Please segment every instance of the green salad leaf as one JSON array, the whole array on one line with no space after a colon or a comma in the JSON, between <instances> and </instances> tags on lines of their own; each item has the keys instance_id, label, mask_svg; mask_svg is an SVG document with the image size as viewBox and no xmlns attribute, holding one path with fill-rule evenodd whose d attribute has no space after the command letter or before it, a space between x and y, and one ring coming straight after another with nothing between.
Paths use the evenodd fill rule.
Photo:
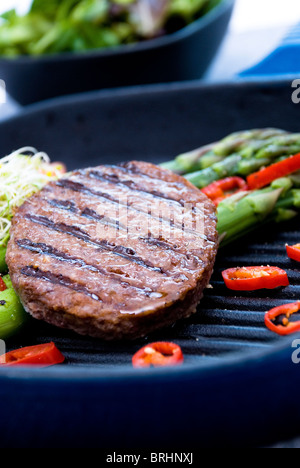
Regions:
<instances>
[{"instance_id":1,"label":"green salad leaf","mask_svg":"<svg viewBox=\"0 0 300 468\"><path fill-rule=\"evenodd\" d=\"M1 15L0 32L0 56L13 57L23 55L41 55L65 52L79 52L134 43L173 32L189 24L205 14L223 0L60 0L33 0L29 12L24 15L18 15L15 10L10 10Z\"/></svg>"}]
</instances>

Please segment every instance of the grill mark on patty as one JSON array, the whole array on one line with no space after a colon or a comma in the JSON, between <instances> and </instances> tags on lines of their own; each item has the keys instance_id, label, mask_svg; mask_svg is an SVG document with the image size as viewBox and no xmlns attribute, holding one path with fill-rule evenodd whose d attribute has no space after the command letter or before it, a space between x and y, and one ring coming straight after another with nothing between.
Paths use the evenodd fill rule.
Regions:
<instances>
[{"instance_id":1,"label":"grill mark on patty","mask_svg":"<svg viewBox=\"0 0 300 468\"><path fill-rule=\"evenodd\" d=\"M103 269L91 264L88 264L83 260L79 258L71 256L52 247L44 243L35 243L28 239L22 239L14 241L20 248L25 249L33 253L49 256L59 261L68 262L71 266L76 264L90 271L102 274L111 279L119 283L123 286L132 288L145 294L145 296L150 297L154 294L163 294L148 288L141 288L132 284L117 276Z\"/></svg>"},{"instance_id":2,"label":"grill mark on patty","mask_svg":"<svg viewBox=\"0 0 300 468\"><path fill-rule=\"evenodd\" d=\"M106 193L96 191L87 187L83 184L66 179L61 179L55 182L55 186L50 184L46 186L45 190L54 189L52 188L56 186L70 190L87 194L96 197L100 198L104 198L110 202L117 205L121 205L131 210L142 214L148 218L154 219L165 224L181 231L182 233L182 225L180 225L171 219L166 219L162 217L158 217L154 216L146 211L140 210L133 206L128 203L126 204ZM205 234L200 234L196 231L186 228L185 227L185 232L197 237L213 245L213 241L210 241Z\"/></svg>"},{"instance_id":3,"label":"grill mark on patty","mask_svg":"<svg viewBox=\"0 0 300 468\"><path fill-rule=\"evenodd\" d=\"M95 293L91 293L87 288L72 280L72 279L62 275L58 275L53 273L49 271L44 271L39 268L32 266L27 266L20 269L21 274L27 277L34 278L49 282L52 284L59 285L75 291L86 295L92 298L93 300L103 302L101 298L97 295Z\"/></svg>"},{"instance_id":4,"label":"grill mark on patty","mask_svg":"<svg viewBox=\"0 0 300 468\"><path fill-rule=\"evenodd\" d=\"M115 166L111 165L112 166L103 166L106 167L110 167L115 168L122 171L127 174L134 175L139 175L146 179L146 178L152 180L160 182L167 182L153 175L148 174L144 172L139 168L132 162L124 162L126 163L121 163ZM179 183L177 182L178 185L186 189L186 187L183 183Z\"/></svg>"},{"instance_id":5,"label":"grill mark on patty","mask_svg":"<svg viewBox=\"0 0 300 468\"><path fill-rule=\"evenodd\" d=\"M112 254L120 256L143 267L159 273L165 275L170 274L159 267L155 267L152 263L144 261L142 258L135 256L135 252L133 250L123 246L119 245L112 244L105 240L98 241L91 238L90 235L77 226L71 226L64 223L56 223L49 219L43 216L38 216L30 214L26 214L25 218L31 222L42 225L48 228L77 238L85 242L101 248L112 253Z\"/></svg>"},{"instance_id":6,"label":"grill mark on patty","mask_svg":"<svg viewBox=\"0 0 300 468\"><path fill-rule=\"evenodd\" d=\"M152 234L150 232L149 235L147 238L141 237L139 239L144 242L151 245L156 246L169 250L173 250L177 252L178 247L179 246L170 244L165 240L154 238L150 235Z\"/></svg>"},{"instance_id":7,"label":"grill mark on patty","mask_svg":"<svg viewBox=\"0 0 300 468\"><path fill-rule=\"evenodd\" d=\"M126 231L127 233L127 228L118 221L120 220L115 220L106 216L102 215L99 215L96 211L89 208L85 208L85 209L81 211L80 215L82 216L96 221L103 222L103 224L110 226L118 230L118 231L121 229ZM78 212L80 211L79 209Z\"/></svg>"},{"instance_id":8,"label":"grill mark on patty","mask_svg":"<svg viewBox=\"0 0 300 468\"><path fill-rule=\"evenodd\" d=\"M120 201L109 194L110 193L101 192L91 189L80 183L67 179L61 179L57 181L56 180L56 185L60 187L72 190L72 191L84 193L94 196L107 199L109 201L119 205Z\"/></svg>"},{"instance_id":9,"label":"grill mark on patty","mask_svg":"<svg viewBox=\"0 0 300 468\"><path fill-rule=\"evenodd\" d=\"M118 230L118 231L123 230L128 232L127 227L121 224L118 220L114 220L103 215L99 215L96 211L89 208L85 208L82 210L78 209L73 202L68 202L64 203L64 200L54 200L54 204L52 203L52 199L44 198L45 201L51 205L55 206L57 208L65 210L70 211L84 217L97 221L101 222L105 221L103 224L110 226ZM158 239L152 236L151 232L149 232L147 237L138 237L141 241L150 245L156 246L162 249L166 250L170 250L174 252L178 255L182 256L189 260L190 260L191 256L197 264L201 263L199 257L180 251L178 245L174 245L170 243L166 240ZM72 203L72 210L69 209L69 203Z\"/></svg>"},{"instance_id":10,"label":"grill mark on patty","mask_svg":"<svg viewBox=\"0 0 300 468\"><path fill-rule=\"evenodd\" d=\"M112 227L118 230L123 229L127 231L127 229L125 226L121 225L119 221L97 213L96 211L91 209L87 207L81 210L77 207L75 203L67 200L63 200L47 198L43 198L43 200L53 207L67 211L89 219L95 220L104 224Z\"/></svg>"},{"instance_id":11,"label":"grill mark on patty","mask_svg":"<svg viewBox=\"0 0 300 468\"><path fill-rule=\"evenodd\" d=\"M150 245L157 246L164 249L169 250L175 251L177 253L186 257L188 261L189 260L192 259L198 267L202 262L203 265L203 261L198 257L192 254L186 253L182 253L177 249L180 249L180 246L171 244L166 240L161 238L159 239L151 237L151 233L148 238L140 238L141 241L145 242Z\"/></svg>"},{"instance_id":12,"label":"grill mark on patty","mask_svg":"<svg viewBox=\"0 0 300 468\"><path fill-rule=\"evenodd\" d=\"M55 208L67 210L74 213L78 211L77 210L75 203L71 201L66 200L50 199L49 198L45 201Z\"/></svg>"},{"instance_id":13,"label":"grill mark on patty","mask_svg":"<svg viewBox=\"0 0 300 468\"><path fill-rule=\"evenodd\" d=\"M116 166L119 169L127 173L128 174L141 175L147 178L154 180L160 181L162 180L158 178L145 173L132 162L123 162L125 163L121 163Z\"/></svg>"},{"instance_id":14,"label":"grill mark on patty","mask_svg":"<svg viewBox=\"0 0 300 468\"><path fill-rule=\"evenodd\" d=\"M81 174L88 177L94 178L103 182L108 182L115 185L121 185L131 190L147 194L153 197L163 199L173 203L175 203L181 206L185 206L185 201L176 199L156 190L148 190L140 185L131 180L123 180L119 178L116 174L109 174L94 170L92 171L80 171Z\"/></svg>"}]
</instances>

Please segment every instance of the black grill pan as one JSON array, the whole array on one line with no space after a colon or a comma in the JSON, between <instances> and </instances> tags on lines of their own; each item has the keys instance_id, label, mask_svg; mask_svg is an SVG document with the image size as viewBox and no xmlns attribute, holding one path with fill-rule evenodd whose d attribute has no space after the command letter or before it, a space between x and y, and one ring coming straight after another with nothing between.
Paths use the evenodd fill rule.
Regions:
<instances>
[{"instance_id":1,"label":"black grill pan","mask_svg":"<svg viewBox=\"0 0 300 468\"><path fill-rule=\"evenodd\" d=\"M292 362L292 342L300 336L281 338L267 330L264 324L264 311L283 303L300 299L300 274L298 265L287 259L285 248L287 242L299 243L299 219L286 224L265 228L219 251L211 284L199 309L199 313L192 318L137 342L112 344L76 335L32 320L24 332L7 343L9 349L53 340L67 357L66 365L41 370L19 369L0 369L1 446L24 448L60 448L187 449L194 450L204 447L249 447L266 445L298 435L298 422L300 415L296 401L296 393L300 383L300 367ZM299 130L299 109L291 100L291 82L240 83L235 85L202 86L195 83L106 91L58 99L29 107L16 117L0 124L1 155L29 144L47 152L52 159L65 161L70 169L104 163L113 163L131 159L141 159L158 163L171 158L181 152L215 140L233 131L254 127L275 126L294 131ZM290 287L274 291L237 294L226 289L221 278L221 271L230 266L273 264L288 270L291 281ZM131 367L131 356L144 343L161 339L175 341L182 346L186 362L181 368L138 371Z\"/></svg>"}]
</instances>

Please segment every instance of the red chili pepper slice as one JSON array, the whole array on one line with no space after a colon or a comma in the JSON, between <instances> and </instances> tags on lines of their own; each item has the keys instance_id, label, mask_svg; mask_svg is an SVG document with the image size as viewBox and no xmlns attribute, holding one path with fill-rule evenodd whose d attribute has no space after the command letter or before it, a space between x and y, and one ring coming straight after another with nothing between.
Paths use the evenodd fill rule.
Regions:
<instances>
[{"instance_id":1,"label":"red chili pepper slice","mask_svg":"<svg viewBox=\"0 0 300 468\"><path fill-rule=\"evenodd\" d=\"M277 267L263 266L255 266L251 267L233 268L226 270L222 273L225 284L229 289L237 291L251 291L263 289L274 289L274 288L287 286L290 284L287 273L283 270Z\"/></svg>"},{"instance_id":2,"label":"red chili pepper slice","mask_svg":"<svg viewBox=\"0 0 300 468\"><path fill-rule=\"evenodd\" d=\"M154 367L179 365L179 364L183 363L184 359L182 351L179 345L169 342L158 342L149 344L140 349L137 353L133 356L132 361L133 366L137 368L149 367L154 366Z\"/></svg>"},{"instance_id":3,"label":"red chili pepper slice","mask_svg":"<svg viewBox=\"0 0 300 468\"><path fill-rule=\"evenodd\" d=\"M290 322L290 319L292 315L300 311L300 301L297 302L280 306L273 309L266 313L265 318L265 323L268 329L282 336L285 336L300 331L300 321ZM280 316L284 316L282 323L276 323L276 321Z\"/></svg>"},{"instance_id":4,"label":"red chili pepper slice","mask_svg":"<svg viewBox=\"0 0 300 468\"><path fill-rule=\"evenodd\" d=\"M295 244L297 245L291 246L287 245L286 247L287 253L289 258L298 262L300 262L300 244Z\"/></svg>"},{"instance_id":5,"label":"red chili pepper slice","mask_svg":"<svg viewBox=\"0 0 300 468\"><path fill-rule=\"evenodd\" d=\"M224 192L220 187L219 182L221 181L216 181L201 190L206 196L212 200L214 200L223 196L224 196Z\"/></svg>"},{"instance_id":6,"label":"red chili pepper slice","mask_svg":"<svg viewBox=\"0 0 300 468\"><path fill-rule=\"evenodd\" d=\"M293 173L300 170L300 153L284 160L274 164L248 176L247 181L250 190L254 190L262 188L270 184L275 180L279 178L284 177Z\"/></svg>"},{"instance_id":7,"label":"red chili pepper slice","mask_svg":"<svg viewBox=\"0 0 300 468\"><path fill-rule=\"evenodd\" d=\"M4 291L8 288L7 287L4 281L1 277L0 275L0 292Z\"/></svg>"},{"instance_id":8,"label":"red chili pepper slice","mask_svg":"<svg viewBox=\"0 0 300 468\"><path fill-rule=\"evenodd\" d=\"M214 202L216 206L223 200L231 196L236 193L248 190L248 186L245 180L239 177L229 177L224 179L214 182L201 190L204 194Z\"/></svg>"},{"instance_id":9,"label":"red chili pepper slice","mask_svg":"<svg viewBox=\"0 0 300 468\"><path fill-rule=\"evenodd\" d=\"M64 362L65 358L62 354L57 348L53 342L49 342L51 343L44 344L21 348L7 353L1 356L0 357L0 366L31 366L46 367L58 364Z\"/></svg>"}]
</instances>

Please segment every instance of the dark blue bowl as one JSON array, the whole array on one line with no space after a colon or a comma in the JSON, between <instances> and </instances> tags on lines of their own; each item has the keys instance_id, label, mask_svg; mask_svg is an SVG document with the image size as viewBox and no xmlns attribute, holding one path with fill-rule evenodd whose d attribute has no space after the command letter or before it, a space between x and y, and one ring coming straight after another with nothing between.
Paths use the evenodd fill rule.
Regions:
<instances>
[{"instance_id":1,"label":"dark blue bowl","mask_svg":"<svg viewBox=\"0 0 300 468\"><path fill-rule=\"evenodd\" d=\"M8 93L20 104L25 105L58 96L93 90L144 84L171 82L198 79L204 74L217 52L227 30L234 6L236 0L223 0L217 7L203 17L186 27L173 34L133 45L125 45L113 49L100 50L83 53L65 53L52 56L32 57L22 57L14 59L0 59L0 78L5 80Z\"/></svg>"}]
</instances>

